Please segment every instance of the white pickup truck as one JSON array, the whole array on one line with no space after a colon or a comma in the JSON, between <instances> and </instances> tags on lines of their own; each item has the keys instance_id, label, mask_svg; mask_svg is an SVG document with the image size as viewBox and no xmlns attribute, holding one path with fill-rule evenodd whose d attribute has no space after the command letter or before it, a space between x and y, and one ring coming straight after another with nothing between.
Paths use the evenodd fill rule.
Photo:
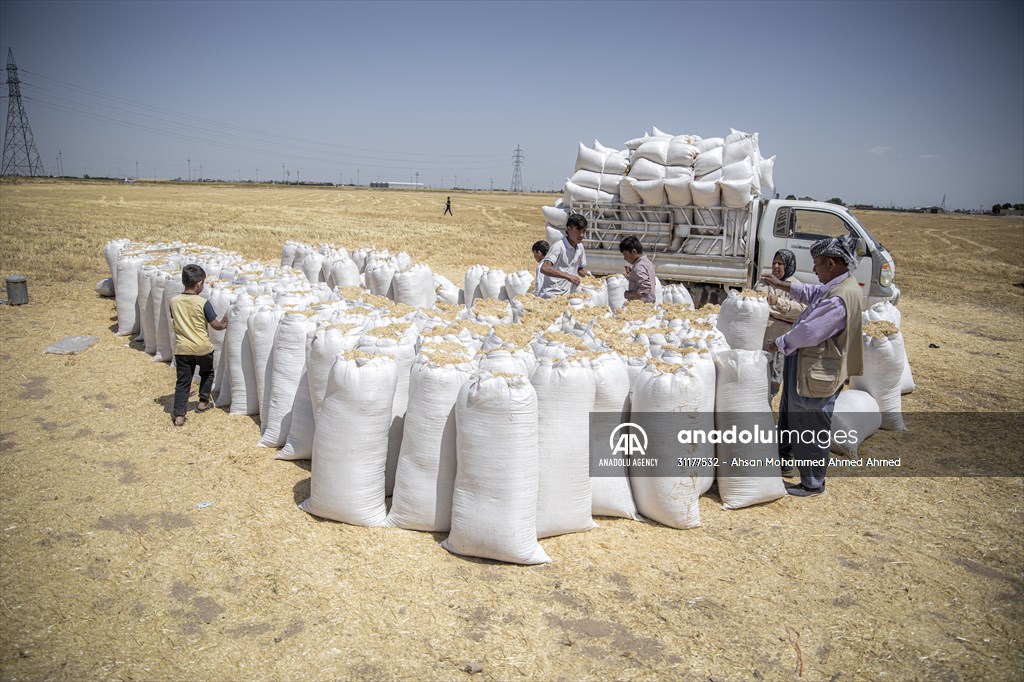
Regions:
<instances>
[{"instance_id":1,"label":"white pickup truck","mask_svg":"<svg viewBox=\"0 0 1024 682\"><path fill-rule=\"evenodd\" d=\"M588 231L584 242L589 270L595 274L622 273L624 261L618 247L621 240L628 236L637 236L655 265L657 277L664 282L682 282L689 289L696 305L721 302L729 288L753 287L763 274L770 272L774 253L783 248L793 250L797 260L796 278L802 281L816 284L810 246L819 239L850 234L857 239L857 254L862 257L854 273L862 288L865 307L880 301L898 302L899 290L894 283L895 267L891 255L844 206L823 202L774 199L766 202L756 198L743 208L664 207L584 202L570 202L569 212L582 213L588 220Z\"/></svg>"}]
</instances>

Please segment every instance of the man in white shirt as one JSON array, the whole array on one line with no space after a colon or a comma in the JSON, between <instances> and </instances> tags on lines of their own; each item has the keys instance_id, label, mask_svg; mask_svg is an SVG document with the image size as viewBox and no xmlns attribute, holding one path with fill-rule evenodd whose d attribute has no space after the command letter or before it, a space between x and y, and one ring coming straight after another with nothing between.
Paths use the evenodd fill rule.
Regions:
<instances>
[{"instance_id":1,"label":"man in white shirt","mask_svg":"<svg viewBox=\"0 0 1024 682\"><path fill-rule=\"evenodd\" d=\"M579 214L571 214L566 222L566 237L553 245L541 262L540 273L546 278L542 288L538 292L538 296L546 298L569 293L579 285L581 276L590 276L589 272L586 268L586 255L582 244L587 228L587 219Z\"/></svg>"}]
</instances>

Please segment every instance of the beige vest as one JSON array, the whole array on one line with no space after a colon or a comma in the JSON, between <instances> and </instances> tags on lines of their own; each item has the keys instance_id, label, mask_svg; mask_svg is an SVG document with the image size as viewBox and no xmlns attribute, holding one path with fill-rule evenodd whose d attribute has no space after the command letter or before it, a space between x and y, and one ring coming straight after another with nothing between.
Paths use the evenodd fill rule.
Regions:
<instances>
[{"instance_id":1,"label":"beige vest","mask_svg":"<svg viewBox=\"0 0 1024 682\"><path fill-rule=\"evenodd\" d=\"M208 335L207 322L204 312L206 300L197 294L186 294L182 293L172 298L170 304L175 334L174 355L191 355L200 356L209 354L214 352L214 347Z\"/></svg>"},{"instance_id":2,"label":"beige vest","mask_svg":"<svg viewBox=\"0 0 1024 682\"><path fill-rule=\"evenodd\" d=\"M822 299L835 296L842 299L846 313L846 322L843 331L813 347L800 348L797 352L797 391L800 396L814 398L823 398L831 396L839 389L849 376L860 375L863 370L862 313L862 296L859 284L852 274L827 292Z\"/></svg>"}]
</instances>

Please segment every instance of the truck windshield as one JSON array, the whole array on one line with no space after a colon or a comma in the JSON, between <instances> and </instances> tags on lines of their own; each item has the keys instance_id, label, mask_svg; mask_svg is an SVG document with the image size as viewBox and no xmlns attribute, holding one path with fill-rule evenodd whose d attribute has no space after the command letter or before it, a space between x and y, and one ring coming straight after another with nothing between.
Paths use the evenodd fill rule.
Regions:
<instances>
[{"instance_id":1,"label":"truck windshield","mask_svg":"<svg viewBox=\"0 0 1024 682\"><path fill-rule=\"evenodd\" d=\"M862 234L867 236L878 250L883 249L882 245L877 240L863 224L858 220L854 214L847 209L847 214L851 222L859 227Z\"/></svg>"}]
</instances>

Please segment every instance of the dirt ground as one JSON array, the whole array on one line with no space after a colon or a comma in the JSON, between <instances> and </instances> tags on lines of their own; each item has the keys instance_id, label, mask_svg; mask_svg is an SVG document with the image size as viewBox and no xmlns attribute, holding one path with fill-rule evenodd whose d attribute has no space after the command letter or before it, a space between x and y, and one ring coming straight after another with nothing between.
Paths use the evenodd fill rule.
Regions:
<instances>
[{"instance_id":1,"label":"dirt ground","mask_svg":"<svg viewBox=\"0 0 1024 682\"><path fill-rule=\"evenodd\" d=\"M316 519L295 507L309 495L309 464L273 460L273 451L256 447L258 423L220 410L193 416L182 430L169 423L174 373L115 332L115 304L94 294L94 285L108 274L101 247L109 239L186 240L238 251L249 258L277 262L284 239L401 249L457 282L474 262L511 270L534 267L528 246L544 234L539 209L552 196L452 193L454 217L442 219L445 193L374 190L132 185L40 182L0 184L0 273L28 276L30 304L0 310L0 680L480 679L484 680L793 679L1012 679L1024 676L1024 556L1021 478L832 478L827 496L725 512L712 494L701 499L702 527L685 531L625 520L600 519L598 530L541 541L554 563L528 568L454 556L439 547L444 535L357 527ZM1024 224L1017 218L865 212L858 217L895 255L907 346L918 389L902 403L908 412L1021 412L1024 405ZM79 356L43 355L43 348L68 335L95 335L100 342ZM892 450L894 434L880 432L863 447L868 454ZM1006 454L1022 457L1024 443L1005 440ZM914 436L941 449L941 433Z\"/></svg>"}]
</instances>

